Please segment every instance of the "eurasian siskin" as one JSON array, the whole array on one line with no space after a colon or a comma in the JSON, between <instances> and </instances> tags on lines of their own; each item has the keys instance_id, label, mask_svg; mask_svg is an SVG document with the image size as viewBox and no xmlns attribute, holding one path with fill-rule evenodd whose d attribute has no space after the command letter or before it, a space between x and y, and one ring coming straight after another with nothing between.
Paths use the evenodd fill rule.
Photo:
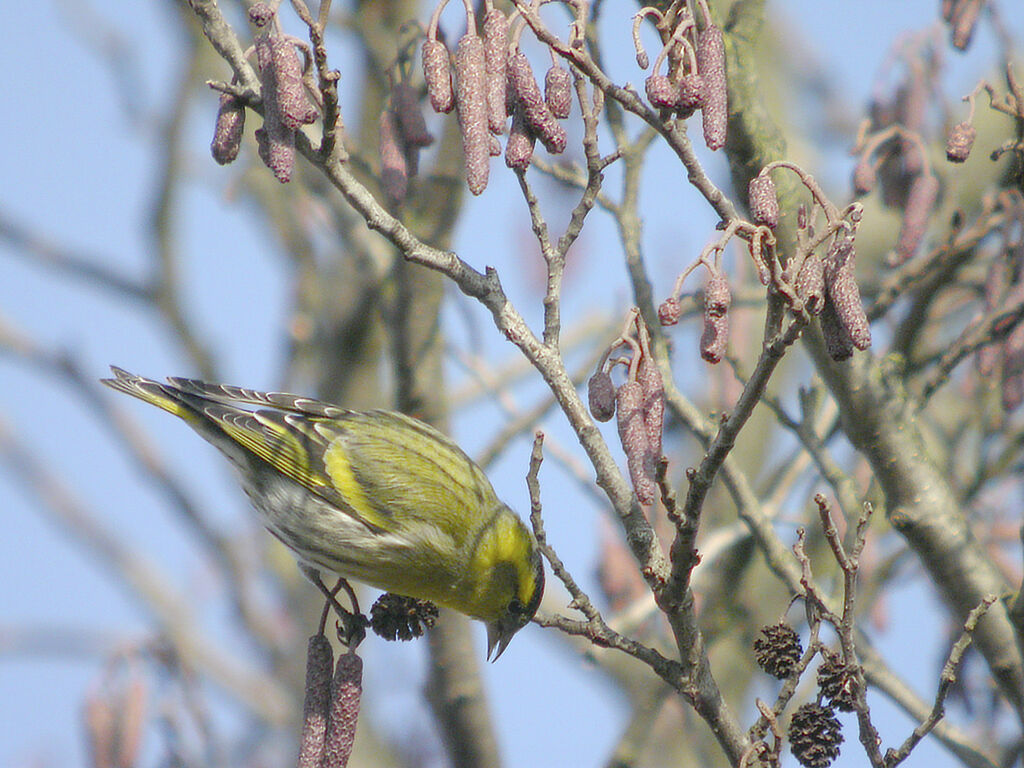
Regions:
<instances>
[{"instance_id":1,"label":"eurasian siskin","mask_svg":"<svg viewBox=\"0 0 1024 768\"><path fill-rule=\"evenodd\" d=\"M302 397L171 377L166 385L111 367L115 377L102 382L178 416L224 453L240 472L243 487L266 526L311 571L325 570L393 593L428 600L486 622L489 657L498 658L516 632L532 618L543 594L544 570L533 536L521 519L499 500L482 470L452 441L430 426L403 414L379 410L360 413Z\"/></svg>"}]
</instances>

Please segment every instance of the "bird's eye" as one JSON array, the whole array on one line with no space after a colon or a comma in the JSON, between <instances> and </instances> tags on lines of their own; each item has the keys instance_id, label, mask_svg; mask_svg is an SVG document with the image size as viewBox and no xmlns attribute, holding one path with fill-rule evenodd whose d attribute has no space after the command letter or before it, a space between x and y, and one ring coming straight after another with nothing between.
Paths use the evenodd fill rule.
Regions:
<instances>
[{"instance_id":1,"label":"bird's eye","mask_svg":"<svg viewBox=\"0 0 1024 768\"><path fill-rule=\"evenodd\" d=\"M516 615L522 615L525 611L525 606L518 598L511 600L507 607L507 611L511 614Z\"/></svg>"}]
</instances>

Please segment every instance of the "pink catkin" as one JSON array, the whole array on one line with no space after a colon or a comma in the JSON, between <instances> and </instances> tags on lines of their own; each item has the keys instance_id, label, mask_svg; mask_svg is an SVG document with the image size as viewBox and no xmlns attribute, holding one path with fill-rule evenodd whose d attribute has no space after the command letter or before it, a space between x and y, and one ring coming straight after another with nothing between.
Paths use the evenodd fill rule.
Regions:
<instances>
[{"instance_id":1,"label":"pink catkin","mask_svg":"<svg viewBox=\"0 0 1024 768\"><path fill-rule=\"evenodd\" d=\"M379 149L381 164L381 186L392 203L402 203L407 195L409 175L406 154L402 145L401 138L396 119L391 110L385 109L381 115L379 129Z\"/></svg>"},{"instance_id":2,"label":"pink catkin","mask_svg":"<svg viewBox=\"0 0 1024 768\"><path fill-rule=\"evenodd\" d=\"M817 314L821 312L824 305L825 292L824 271L824 263L817 253L813 252L805 258L798 272L795 284L795 289L798 296L804 303L806 310L811 314Z\"/></svg>"},{"instance_id":3,"label":"pink catkin","mask_svg":"<svg viewBox=\"0 0 1024 768\"><path fill-rule=\"evenodd\" d=\"M832 360L836 362L840 362L850 358L854 349L850 334L840 321L830 298L826 294L826 300L819 317L822 332L826 345L826 350Z\"/></svg>"},{"instance_id":4,"label":"pink catkin","mask_svg":"<svg viewBox=\"0 0 1024 768\"><path fill-rule=\"evenodd\" d=\"M728 314L712 315L705 311L700 345L700 352L702 359L711 364L716 364L721 361L725 353L728 337Z\"/></svg>"},{"instance_id":5,"label":"pink catkin","mask_svg":"<svg viewBox=\"0 0 1024 768\"><path fill-rule=\"evenodd\" d=\"M620 440L627 459L627 466L637 497L641 504L648 505L653 504L656 494L656 485L653 478L653 462L649 444L648 435L643 415L643 392L640 384L635 381L628 381L618 388L616 397L617 421Z\"/></svg>"},{"instance_id":6,"label":"pink catkin","mask_svg":"<svg viewBox=\"0 0 1024 768\"><path fill-rule=\"evenodd\" d=\"M245 123L245 108L241 101L231 94L221 93L215 127L214 137L211 143L211 153L215 161L221 165L229 164L237 158L240 149Z\"/></svg>"},{"instance_id":7,"label":"pink catkin","mask_svg":"<svg viewBox=\"0 0 1024 768\"><path fill-rule=\"evenodd\" d=\"M697 66L703 82L703 100L702 113L704 138L709 149L714 150L722 148L726 142L728 111L725 51L722 30L713 23L698 33L696 50Z\"/></svg>"},{"instance_id":8,"label":"pink catkin","mask_svg":"<svg viewBox=\"0 0 1024 768\"><path fill-rule=\"evenodd\" d=\"M362 688L362 660L353 652L348 652L338 657L331 689L331 696L322 768L346 768L354 742L359 713Z\"/></svg>"},{"instance_id":9,"label":"pink catkin","mask_svg":"<svg viewBox=\"0 0 1024 768\"><path fill-rule=\"evenodd\" d=\"M423 71L431 105L435 112L442 113L448 113L453 109L455 102L451 79L451 74L448 50L442 41L428 39L424 40L421 50Z\"/></svg>"},{"instance_id":10,"label":"pink catkin","mask_svg":"<svg viewBox=\"0 0 1024 768\"><path fill-rule=\"evenodd\" d=\"M467 184L472 194L479 195L486 189L489 174L490 142L486 88L484 40L473 33L468 33L459 40L456 52L456 100L463 140Z\"/></svg>"},{"instance_id":11,"label":"pink catkin","mask_svg":"<svg viewBox=\"0 0 1024 768\"><path fill-rule=\"evenodd\" d=\"M946 150L947 161L961 164L967 160L976 138L977 132L974 126L965 121L957 124L951 131L947 141Z\"/></svg>"},{"instance_id":12,"label":"pink catkin","mask_svg":"<svg viewBox=\"0 0 1024 768\"><path fill-rule=\"evenodd\" d=\"M652 74L645 79L645 89L648 100L653 106L660 108L670 108L675 106L677 99L678 93L667 76L658 74Z\"/></svg>"},{"instance_id":13,"label":"pink catkin","mask_svg":"<svg viewBox=\"0 0 1024 768\"><path fill-rule=\"evenodd\" d=\"M276 99L282 123L293 130L315 121L320 114L308 98L302 79L302 67L295 46L288 39L275 35L270 37L274 76L276 80L276 88L271 92L271 97Z\"/></svg>"},{"instance_id":14,"label":"pink catkin","mask_svg":"<svg viewBox=\"0 0 1024 768\"><path fill-rule=\"evenodd\" d=\"M682 118L687 118L703 106L703 94L704 88L702 75L696 73L691 73L683 76L678 85L675 106Z\"/></svg>"},{"instance_id":15,"label":"pink catkin","mask_svg":"<svg viewBox=\"0 0 1024 768\"><path fill-rule=\"evenodd\" d=\"M869 322L861 302L859 288L855 278L854 265L856 254L854 241L846 236L835 243L824 263L826 292L835 311L836 316L848 335L851 342L855 348L862 350L869 348L871 343L871 334Z\"/></svg>"},{"instance_id":16,"label":"pink catkin","mask_svg":"<svg viewBox=\"0 0 1024 768\"><path fill-rule=\"evenodd\" d=\"M874 188L877 182L877 173L875 168L868 158L861 158L855 166L853 173L852 180L854 194L858 196L862 196L871 192Z\"/></svg>"},{"instance_id":17,"label":"pink catkin","mask_svg":"<svg viewBox=\"0 0 1024 768\"><path fill-rule=\"evenodd\" d=\"M513 116L512 125L505 149L505 163L511 169L524 170L530 165L535 143L535 136L526 122L521 105L517 106Z\"/></svg>"},{"instance_id":18,"label":"pink catkin","mask_svg":"<svg viewBox=\"0 0 1024 768\"><path fill-rule=\"evenodd\" d=\"M483 24L488 120L489 130L496 135L504 132L508 115L506 101L506 74L508 51L508 22L504 13L496 8L492 8L485 14Z\"/></svg>"},{"instance_id":19,"label":"pink catkin","mask_svg":"<svg viewBox=\"0 0 1024 768\"><path fill-rule=\"evenodd\" d=\"M778 225L780 213L775 184L769 175L759 175L752 178L748 186L748 203L754 223L774 229Z\"/></svg>"},{"instance_id":20,"label":"pink catkin","mask_svg":"<svg viewBox=\"0 0 1024 768\"><path fill-rule=\"evenodd\" d=\"M647 433L649 450L655 463L661 458L662 450L662 438L665 403L665 395L664 386L660 370L655 360L649 354L645 354L641 357L637 370L637 382L641 385L642 395L642 405L644 422Z\"/></svg>"},{"instance_id":21,"label":"pink catkin","mask_svg":"<svg viewBox=\"0 0 1024 768\"><path fill-rule=\"evenodd\" d=\"M392 104L403 142L408 146L419 147L426 147L433 143L434 137L429 133L420 107L419 94L415 88L406 82L399 82L392 89Z\"/></svg>"},{"instance_id":22,"label":"pink catkin","mask_svg":"<svg viewBox=\"0 0 1024 768\"><path fill-rule=\"evenodd\" d=\"M278 97L278 77L274 38L266 34L256 36L255 46L260 73L264 112L264 127L256 132L259 156L282 184L290 181L295 162L294 129L286 125L281 114L281 106Z\"/></svg>"},{"instance_id":23,"label":"pink catkin","mask_svg":"<svg viewBox=\"0 0 1024 768\"><path fill-rule=\"evenodd\" d=\"M929 173L917 176L912 183L909 191L892 264L896 266L904 263L915 255L922 241L938 196L939 184L938 178Z\"/></svg>"},{"instance_id":24,"label":"pink catkin","mask_svg":"<svg viewBox=\"0 0 1024 768\"><path fill-rule=\"evenodd\" d=\"M677 324L681 316L682 309L678 298L674 297L669 297L658 307L658 313L659 323L663 326L673 326Z\"/></svg>"},{"instance_id":25,"label":"pink catkin","mask_svg":"<svg viewBox=\"0 0 1024 768\"><path fill-rule=\"evenodd\" d=\"M546 104L556 119L565 119L569 117L571 111L572 95L572 77L568 70L553 64L547 71L545 77L545 86L544 95Z\"/></svg>"},{"instance_id":26,"label":"pink catkin","mask_svg":"<svg viewBox=\"0 0 1024 768\"><path fill-rule=\"evenodd\" d=\"M303 708L303 722L300 740L300 749L297 768L319 768L324 755L328 716L331 700L331 688L334 669L333 652L329 642L324 635L318 634L311 637L308 643L305 694Z\"/></svg>"},{"instance_id":27,"label":"pink catkin","mask_svg":"<svg viewBox=\"0 0 1024 768\"><path fill-rule=\"evenodd\" d=\"M541 93L526 55L517 51L508 60L508 79L518 104L522 105L525 120L535 135L544 145L546 150L552 154L559 154L564 151L567 145L567 134L548 107Z\"/></svg>"}]
</instances>

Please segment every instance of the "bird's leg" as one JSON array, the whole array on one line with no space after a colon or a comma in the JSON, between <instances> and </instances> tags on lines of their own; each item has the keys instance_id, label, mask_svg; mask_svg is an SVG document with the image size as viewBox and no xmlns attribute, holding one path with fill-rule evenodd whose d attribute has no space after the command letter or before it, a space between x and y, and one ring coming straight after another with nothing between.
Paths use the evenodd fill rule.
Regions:
<instances>
[{"instance_id":1,"label":"bird's leg","mask_svg":"<svg viewBox=\"0 0 1024 768\"><path fill-rule=\"evenodd\" d=\"M324 610L321 618L320 631L323 631L329 607L332 607L340 618L339 635L339 640L348 647L353 649L359 645L365 637L366 618L360 612L357 598L352 588L344 578L339 577L338 581L333 589L328 589L321 579L319 571L312 567L300 564L300 569L310 582L323 594L326 599ZM342 607L335 597L339 589L344 589L351 601L354 610L349 611Z\"/></svg>"}]
</instances>

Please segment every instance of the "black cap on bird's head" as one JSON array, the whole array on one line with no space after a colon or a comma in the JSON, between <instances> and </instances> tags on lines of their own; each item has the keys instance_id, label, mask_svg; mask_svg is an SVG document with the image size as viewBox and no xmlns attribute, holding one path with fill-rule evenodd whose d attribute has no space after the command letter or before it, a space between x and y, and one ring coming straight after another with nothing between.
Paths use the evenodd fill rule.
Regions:
<instances>
[{"instance_id":1,"label":"black cap on bird's head","mask_svg":"<svg viewBox=\"0 0 1024 768\"><path fill-rule=\"evenodd\" d=\"M545 577L542 559L534 544L531 554L531 576L524 585L523 594L525 599L518 597L512 599L508 604L503 614L496 620L487 623L488 646L487 657L492 662L497 660L507 647L513 636L533 618L539 606L544 591Z\"/></svg>"}]
</instances>

